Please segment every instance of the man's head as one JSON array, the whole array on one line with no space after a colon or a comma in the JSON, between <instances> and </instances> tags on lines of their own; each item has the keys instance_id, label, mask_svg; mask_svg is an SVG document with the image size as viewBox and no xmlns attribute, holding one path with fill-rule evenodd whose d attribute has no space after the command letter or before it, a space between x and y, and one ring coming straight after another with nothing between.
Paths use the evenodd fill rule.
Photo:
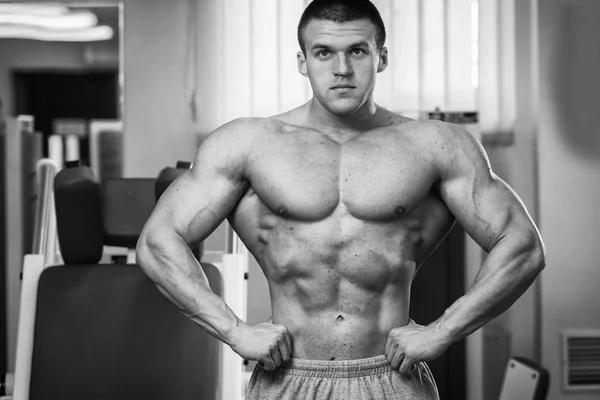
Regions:
<instances>
[{"instance_id":1,"label":"man's head","mask_svg":"<svg viewBox=\"0 0 600 400\"><path fill-rule=\"evenodd\" d=\"M314 0L307 6L302 15L298 26L297 35L299 44L302 51L306 54L305 40L303 35L307 24L313 19L342 23L364 19L369 20L375 27L376 34L374 39L378 50L381 50L385 44L386 36L385 26L377 9L369 0Z\"/></svg>"},{"instance_id":2,"label":"man's head","mask_svg":"<svg viewBox=\"0 0 600 400\"><path fill-rule=\"evenodd\" d=\"M385 30L379 13L369 0L314 0L307 8L301 18L298 29L298 36L302 51L298 52L298 67L301 74L309 78L315 100L328 111L337 115L347 115L357 112L367 103L372 104L372 95L375 87L376 75L386 69L388 60L387 49L383 46L385 39Z\"/></svg>"}]
</instances>

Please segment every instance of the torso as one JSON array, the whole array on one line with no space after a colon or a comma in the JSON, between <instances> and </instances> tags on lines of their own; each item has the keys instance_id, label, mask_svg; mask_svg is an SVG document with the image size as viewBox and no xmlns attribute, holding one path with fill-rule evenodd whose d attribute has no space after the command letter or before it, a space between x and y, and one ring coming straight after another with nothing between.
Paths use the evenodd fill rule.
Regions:
<instances>
[{"instance_id":1,"label":"torso","mask_svg":"<svg viewBox=\"0 0 600 400\"><path fill-rule=\"evenodd\" d=\"M286 326L293 337L294 357L313 359L355 359L384 354L386 340L390 329L407 324L411 282L419 266L450 229L454 220L434 189L438 175L427 147L418 140L419 123L399 117L363 132L338 136L302 125L291 116L269 118L252 144L246 167L249 188L229 218L237 233L263 269L269 284L274 322Z\"/></svg>"}]
</instances>

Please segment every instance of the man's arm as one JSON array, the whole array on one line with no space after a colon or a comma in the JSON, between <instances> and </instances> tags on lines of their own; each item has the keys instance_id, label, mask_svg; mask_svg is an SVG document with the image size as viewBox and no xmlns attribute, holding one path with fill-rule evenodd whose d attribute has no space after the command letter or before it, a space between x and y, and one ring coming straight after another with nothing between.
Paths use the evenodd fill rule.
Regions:
<instances>
[{"instance_id":1,"label":"man's arm","mask_svg":"<svg viewBox=\"0 0 600 400\"><path fill-rule=\"evenodd\" d=\"M237 323L238 319L222 300L211 291L206 276L190 249L194 247L202 241L226 218L243 194L247 184L244 179L245 150L240 144L242 137L236 130L242 123L237 120L214 131L204 142L198 151L192 168L173 182L160 198L152 214L145 225L137 244L137 260L144 271L156 284L159 290L184 313L214 336L221 340L226 340L231 330Z\"/></svg>"},{"instance_id":2,"label":"man's arm","mask_svg":"<svg viewBox=\"0 0 600 400\"><path fill-rule=\"evenodd\" d=\"M488 254L476 277L473 285L468 292L448 308L440 318L426 327L410 325L395 332L388 341L386 353L402 372L407 372L412 364L436 358L451 344L467 336L506 310L525 292L545 265L545 249L538 231L519 198L505 183L492 172L486 155L480 143L461 126L441 123L428 123L426 130L433 128L432 143L439 170L439 190L442 198L450 210L467 232ZM391 350L395 346L400 350L396 353L404 353L402 357Z\"/></svg>"},{"instance_id":3,"label":"man's arm","mask_svg":"<svg viewBox=\"0 0 600 400\"><path fill-rule=\"evenodd\" d=\"M212 292L202 268L190 250L206 238L229 214L250 185L245 176L245 168L248 152L252 145L252 137L256 130L255 124L247 120L236 120L220 128L211 134L200 147L192 169L187 171L174 181L163 194L146 224L138 241L136 254L138 263L162 293L186 315L212 335L231 346L233 350L246 359L260 361L269 369L273 369L288 359L291 352L291 341L286 328L267 323L251 327L240 320L221 298Z\"/></svg>"},{"instance_id":4,"label":"man's arm","mask_svg":"<svg viewBox=\"0 0 600 400\"><path fill-rule=\"evenodd\" d=\"M445 333L451 343L467 336L509 308L528 288L545 265L545 249L539 232L521 201L511 188L493 173L481 144L465 129L455 125L445 124L448 150L440 155L440 193L447 206L467 232L488 254L469 291L446 310L443 316L433 323L435 327Z\"/></svg>"}]
</instances>

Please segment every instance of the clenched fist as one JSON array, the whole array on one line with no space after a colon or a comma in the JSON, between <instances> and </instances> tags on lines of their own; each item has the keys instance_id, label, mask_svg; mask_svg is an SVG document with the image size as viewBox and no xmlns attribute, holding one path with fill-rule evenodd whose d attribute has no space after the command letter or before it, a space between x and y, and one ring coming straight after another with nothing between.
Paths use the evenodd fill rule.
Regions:
<instances>
[{"instance_id":1,"label":"clenched fist","mask_svg":"<svg viewBox=\"0 0 600 400\"><path fill-rule=\"evenodd\" d=\"M229 344L232 349L244 359L256 361L262 364L267 371L271 371L280 366L282 362L287 362L290 358L292 354L292 343L290 334L288 329L284 326L266 322L251 326L247 324L242 324L238 326Z\"/></svg>"},{"instance_id":2,"label":"clenched fist","mask_svg":"<svg viewBox=\"0 0 600 400\"><path fill-rule=\"evenodd\" d=\"M393 369L398 369L400 373L407 374L412 371L412 366L420 362L433 360L439 356L447 349L450 344L438 329L428 326L422 326L409 319L408 325L401 327L392 329L388 336L385 354Z\"/></svg>"}]
</instances>

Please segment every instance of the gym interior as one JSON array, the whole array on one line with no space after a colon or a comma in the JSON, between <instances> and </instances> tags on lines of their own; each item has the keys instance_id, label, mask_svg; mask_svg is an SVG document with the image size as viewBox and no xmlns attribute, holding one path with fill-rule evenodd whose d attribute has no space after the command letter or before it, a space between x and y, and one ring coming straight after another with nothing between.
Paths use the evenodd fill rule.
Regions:
<instances>
[{"instance_id":1,"label":"gym interior","mask_svg":"<svg viewBox=\"0 0 600 400\"><path fill-rule=\"evenodd\" d=\"M253 366L181 316L153 288L135 266L135 242L145 219L166 187L191 164L198 147L214 129L237 117L274 115L304 103L312 97L309 81L298 73L296 25L309 0L167 0L0 1L0 136L2 168L0 178L0 375L2 399L88 398L163 398L242 399ZM464 125L482 142L495 172L518 193L540 230L548 251L546 268L524 295L507 311L451 348L431 365L442 399L503 400L515 399L584 400L600 399L600 246L600 212L596 202L600 189L600 133L596 117L600 114L600 2L588 0L374 0L387 27L390 65L378 78L375 101L390 110L415 119L438 119ZM238 315L252 324L270 318L268 286L259 266L225 221L195 252L215 292L219 293ZM422 268L413 285L410 315L420 324L430 323L469 288L486 254L458 225ZM43 15L86 14L93 26L33 27ZM77 234L80 240L61 242L61 229Z\"/></svg>"}]
</instances>

